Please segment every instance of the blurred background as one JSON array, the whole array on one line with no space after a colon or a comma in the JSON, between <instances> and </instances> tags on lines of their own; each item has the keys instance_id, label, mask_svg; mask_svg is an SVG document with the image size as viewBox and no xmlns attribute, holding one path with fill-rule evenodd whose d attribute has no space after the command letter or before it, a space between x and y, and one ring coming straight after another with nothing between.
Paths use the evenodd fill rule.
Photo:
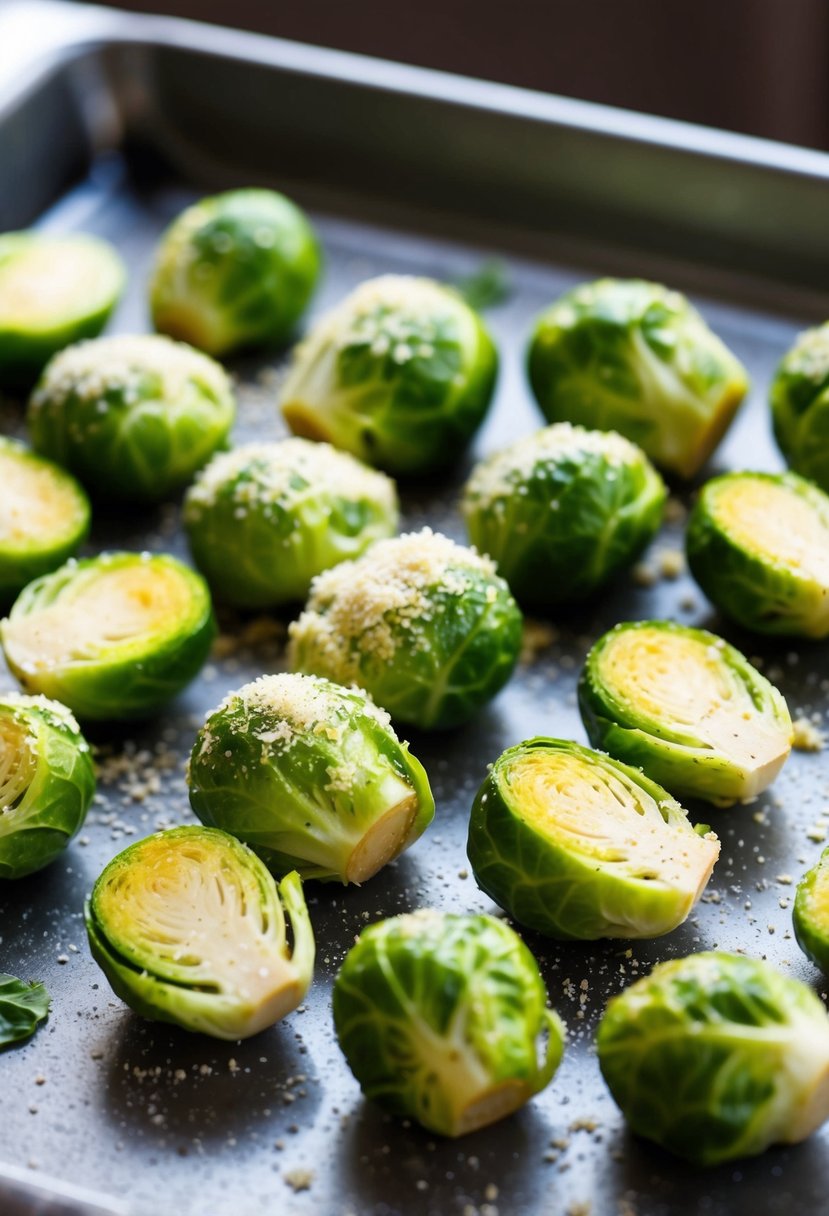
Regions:
<instances>
[{"instance_id":1,"label":"blurred background","mask_svg":"<svg viewBox=\"0 0 829 1216\"><path fill-rule=\"evenodd\" d=\"M829 148L829 0L665 0L428 0L399 4L383 0L301 0L296 4L265 0L134 0L114 7L184 16L534 88L819 148Z\"/></svg>"}]
</instances>

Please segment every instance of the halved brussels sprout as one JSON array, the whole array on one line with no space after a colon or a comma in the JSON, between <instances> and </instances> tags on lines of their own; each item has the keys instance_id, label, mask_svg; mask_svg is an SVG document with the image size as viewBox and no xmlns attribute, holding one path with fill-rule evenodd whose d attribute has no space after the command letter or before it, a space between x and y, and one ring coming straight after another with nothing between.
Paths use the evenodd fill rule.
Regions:
<instances>
[{"instance_id":1,"label":"halved brussels sprout","mask_svg":"<svg viewBox=\"0 0 829 1216\"><path fill-rule=\"evenodd\" d=\"M829 493L829 322L800 334L797 341L781 362L772 381L770 400L775 438L789 465L801 475L810 479Z\"/></svg>"},{"instance_id":2,"label":"halved brussels sprout","mask_svg":"<svg viewBox=\"0 0 829 1216\"><path fill-rule=\"evenodd\" d=\"M254 443L214 457L189 490L185 500L184 521L195 562L211 584L217 599L244 608L265 608L306 598L313 576L345 559L357 557L376 540L395 534L399 512L394 482L329 445L294 438L275 443Z\"/></svg>"},{"instance_id":3,"label":"halved brussels sprout","mask_svg":"<svg viewBox=\"0 0 829 1216\"><path fill-rule=\"evenodd\" d=\"M82 234L55 237L33 232L17 232L0 236L0 383L16 386L31 383L51 357L65 346L84 338L93 338L101 332L120 298L125 282L125 267L113 247L101 239Z\"/></svg>"},{"instance_id":4,"label":"halved brussels sprout","mask_svg":"<svg viewBox=\"0 0 829 1216\"><path fill-rule=\"evenodd\" d=\"M803 983L782 975L767 963L736 954L706 952L662 963L610 1002L597 1031L598 1058L605 1081L633 1131L697 1165L709 1166L762 1152L771 1144L803 1141L829 1117L829 1019L819 998Z\"/></svg>"},{"instance_id":5,"label":"halved brussels sprout","mask_svg":"<svg viewBox=\"0 0 829 1216\"><path fill-rule=\"evenodd\" d=\"M425 729L440 729L463 723L500 690L514 669L521 644L522 616L504 581L497 576L492 561L430 529L377 543L357 561L343 563L315 578L305 612L290 626L289 663L293 670L327 677L344 685L359 684L397 720Z\"/></svg>"},{"instance_id":6,"label":"halved brussels sprout","mask_svg":"<svg viewBox=\"0 0 829 1216\"><path fill-rule=\"evenodd\" d=\"M71 469L91 492L114 498L152 503L179 491L225 441L235 416L234 396L227 375L217 363L191 348L158 335L107 337L69 347L48 364L30 400L27 417L33 445L38 452Z\"/></svg>"},{"instance_id":7,"label":"halved brussels sprout","mask_svg":"<svg viewBox=\"0 0 829 1216\"><path fill-rule=\"evenodd\" d=\"M269 189L237 189L201 200L181 213L162 237L150 285L150 304L154 328L175 338L182 339L217 357L243 347L284 342L305 309L319 276L321 257L315 233L305 214L285 196Z\"/></svg>"},{"instance_id":8,"label":"halved brussels sprout","mask_svg":"<svg viewBox=\"0 0 829 1216\"><path fill-rule=\"evenodd\" d=\"M829 636L829 497L809 482L792 473L780 474L744 472L721 475L705 484L689 518L686 541L688 562L693 576L716 607L748 629L763 633L820 638Z\"/></svg>"},{"instance_id":9,"label":"halved brussels sprout","mask_svg":"<svg viewBox=\"0 0 829 1216\"><path fill-rule=\"evenodd\" d=\"M364 283L318 322L298 349L280 395L281 411L295 434L328 441L393 474L423 474L455 461L485 416L497 375L497 351L481 319L454 290L425 278L387 275Z\"/></svg>"},{"instance_id":10,"label":"halved brussels sprout","mask_svg":"<svg viewBox=\"0 0 829 1216\"><path fill-rule=\"evenodd\" d=\"M298 874L288 874L278 886L263 864L247 847L222 831L198 826L187 826L156 833L128 847L111 861L98 878L84 909L90 950L116 994L140 1015L229 1041L249 1037L277 1022L301 1004L312 978L315 951L314 938ZM288 950L283 903L290 920L293 950Z\"/></svg>"},{"instance_id":11,"label":"halved brussels sprout","mask_svg":"<svg viewBox=\"0 0 829 1216\"><path fill-rule=\"evenodd\" d=\"M0 637L8 665L24 689L58 699L84 719L119 720L149 715L177 694L199 671L209 651L215 629L208 589L202 578L170 555L109 553L80 561L70 560L62 568L29 584L15 602L8 618L0 623Z\"/></svg>"},{"instance_id":12,"label":"halved brussels sprout","mask_svg":"<svg viewBox=\"0 0 829 1216\"><path fill-rule=\"evenodd\" d=\"M64 706L46 698L4 693L0 695L0 879L17 879L42 869L58 856L81 827L95 790L94 768L88 747L73 716Z\"/></svg>"},{"instance_id":13,"label":"halved brussels sprout","mask_svg":"<svg viewBox=\"0 0 829 1216\"><path fill-rule=\"evenodd\" d=\"M802 950L822 970L829 973L829 847L823 851L817 864L806 873L798 884L793 911L793 924L796 938Z\"/></svg>"},{"instance_id":14,"label":"halved brussels sprout","mask_svg":"<svg viewBox=\"0 0 829 1216\"><path fill-rule=\"evenodd\" d=\"M616 758L639 768L679 797L698 797L722 806L757 795L773 781L789 756L794 732L784 697L740 652L712 633L663 621L644 621L618 624L595 643L588 655L579 686L580 709L591 743Z\"/></svg>"},{"instance_id":15,"label":"halved brussels sprout","mask_svg":"<svg viewBox=\"0 0 829 1216\"><path fill-rule=\"evenodd\" d=\"M334 1022L340 1046L365 1095L443 1135L454 1137L482 1128L514 1112L549 1083L563 1055L565 1030L557 1015L545 1007L547 994L534 957L509 926L489 916L466 916L423 910L382 921L365 929L344 960L333 988Z\"/></svg>"},{"instance_id":16,"label":"halved brussels sprout","mask_svg":"<svg viewBox=\"0 0 829 1216\"><path fill-rule=\"evenodd\" d=\"M528 352L530 382L540 407L548 421L569 421L604 430L615 430L641 446L654 463L685 478L692 477L708 459L724 434L749 387L748 373L682 294L647 281L603 279L575 287L543 313L537 321Z\"/></svg>"},{"instance_id":17,"label":"halved brussels sprout","mask_svg":"<svg viewBox=\"0 0 829 1216\"><path fill-rule=\"evenodd\" d=\"M647 938L668 933L686 919L707 883L720 850L719 840L706 826L692 827L683 808L661 787L636 770L573 742L537 737L506 750L492 766L475 799L470 819L468 854L478 885L519 923L558 939Z\"/></svg>"},{"instance_id":18,"label":"halved brussels sprout","mask_svg":"<svg viewBox=\"0 0 829 1216\"><path fill-rule=\"evenodd\" d=\"M493 558L521 604L545 608L585 598L638 556L660 528L666 493L664 483L639 448L614 432L591 431L562 422L526 437L477 466L466 486L462 506L471 543Z\"/></svg>"},{"instance_id":19,"label":"halved brussels sprout","mask_svg":"<svg viewBox=\"0 0 829 1216\"><path fill-rule=\"evenodd\" d=\"M6 607L28 582L60 565L76 551L87 535L90 519L89 501L81 487L72 476L58 466L37 456L13 440L0 437L0 600L0 607Z\"/></svg>"},{"instance_id":20,"label":"halved brussels sprout","mask_svg":"<svg viewBox=\"0 0 829 1216\"><path fill-rule=\"evenodd\" d=\"M302 675L266 675L230 694L207 719L194 744L189 767L190 803L201 821L225 830L249 844L277 875L296 868L304 877L362 883L415 842L434 817L434 802L424 768L397 739L387 714L376 707L362 690L344 688L325 679Z\"/></svg>"}]
</instances>

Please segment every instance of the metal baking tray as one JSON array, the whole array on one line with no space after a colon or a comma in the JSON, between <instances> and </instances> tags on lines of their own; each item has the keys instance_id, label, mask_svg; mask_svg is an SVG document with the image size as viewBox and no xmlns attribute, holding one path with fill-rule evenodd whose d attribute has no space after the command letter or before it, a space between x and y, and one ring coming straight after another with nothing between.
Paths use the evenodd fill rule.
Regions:
<instances>
[{"instance_id":1,"label":"metal baking tray","mask_svg":"<svg viewBox=\"0 0 829 1216\"><path fill-rule=\"evenodd\" d=\"M0 1055L0 1214L239 1216L265 1211L332 1216L517 1216L540 1213L638 1216L818 1213L829 1194L829 1135L701 1174L629 1135L602 1082L591 1043L606 998L664 958L714 946L757 954L822 990L825 983L800 953L791 935L792 882L817 857L829 802L829 754L796 754L766 797L728 811L692 808L720 832L724 848L711 884L691 921L662 941L562 945L525 933L571 1036L563 1065L550 1088L515 1117L457 1142L439 1140L364 1103L332 1036L328 989L342 956L363 924L417 906L491 911L466 869L467 810L487 764L507 746L539 732L584 740L573 689L589 642L616 620L654 616L713 626L761 661L797 713L822 713L829 701L828 647L758 641L722 624L686 577L644 585L624 576L597 602L541 631L513 682L474 722L457 731L410 740L430 773L438 803L437 821L416 847L362 888L307 887L318 944L318 971L305 1007L254 1040L228 1045L141 1021L113 997L85 947L82 900L104 863L128 842L158 827L190 820L182 769L196 726L228 688L281 665L285 621L223 620L223 646L201 676L167 712L141 728L96 730L103 768L99 797L80 837L46 872L0 890L0 970L44 980L54 998L50 1019L29 1044ZM782 467L769 433L764 391L776 361L805 323L829 316L829 157L509 88L194 24L60 4L29 3L0 11L0 230L36 223L50 230L89 229L116 242L132 269L130 291L111 328L145 329L145 274L158 232L185 202L212 188L259 182L282 188L310 209L324 242L327 272L312 309L317 314L360 280L388 270L460 278L496 255L508 266L514 293L488 316L504 357L497 399L473 453L475 458L541 423L523 378L523 349L532 316L566 287L604 272L650 276L687 290L753 373L754 391L710 469ZM143 515L97 516L89 550L115 546L183 551L176 504ZM282 356L235 361L241 401L237 439L280 435L272 384ZM470 462L443 483L403 487L404 525L430 524L463 535L454 502ZM681 504L644 561L659 576L663 553L681 546ZM0 430L22 434L22 405L6 399L0 407Z\"/></svg>"}]
</instances>

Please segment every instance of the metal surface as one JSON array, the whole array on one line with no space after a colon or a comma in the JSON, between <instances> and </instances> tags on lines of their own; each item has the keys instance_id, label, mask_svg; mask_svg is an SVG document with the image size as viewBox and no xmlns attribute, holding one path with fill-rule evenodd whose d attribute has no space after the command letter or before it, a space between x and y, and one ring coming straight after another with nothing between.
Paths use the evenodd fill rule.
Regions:
<instances>
[{"instance_id":1,"label":"metal surface","mask_svg":"<svg viewBox=\"0 0 829 1216\"><path fill-rule=\"evenodd\" d=\"M307 887L318 944L317 974L305 1008L255 1039L231 1046L142 1022L113 997L84 944L82 900L104 863L132 838L189 818L182 769L196 726L227 689L282 663L281 621L267 628L227 619L225 648L171 709L143 728L97 730L106 779L82 835L48 871L0 890L0 970L45 981L54 999L50 1019L29 1044L0 1055L0 1164L110 1195L134 1216L243 1216L264 1211L339 1216L485 1216L590 1211L591 1216L820 1212L829 1189L829 1134L701 1175L629 1136L600 1078L590 1042L606 998L663 958L715 946L758 954L821 988L822 981L796 948L790 926L791 882L818 856L821 814L829 814L829 754L795 754L769 795L727 812L695 807L720 833L724 849L705 899L687 925L659 942L561 946L526 933L571 1036L563 1064L549 1089L511 1120L456 1142L441 1141L364 1104L333 1040L328 992L338 964L362 924L409 908L491 909L467 872L464 845L468 809L488 761L529 734L547 733L584 739L573 696L578 667L591 640L617 620L661 615L713 627L762 660L797 712L823 711L829 701L827 646L760 643L723 626L686 578L643 586L624 576L598 603L555 623L557 635L475 722L455 732L410 740L430 773L438 805L436 822L413 850L362 888ZM25 6L0 31L0 209L4 225L35 221L55 230L86 228L115 240L132 268L131 289L111 329L143 330L145 276L160 229L205 183L268 180L310 206L325 245L327 272L312 311L319 312L365 277L386 271L414 271L448 279L473 271L492 252L506 257L515 293L489 316L504 359L498 393L475 457L540 424L522 374L523 346L535 312L570 284L613 268L660 277L692 290L709 321L751 369L755 390L716 459L715 467L781 467L770 437L763 397L774 364L808 318L829 314L829 297L803 288L811 209L829 180L825 158L724 136L708 142L708 134L543 98L240 35L53 6ZM635 248L639 225L620 245L614 199L595 185L604 146L617 166L677 155L704 181L712 163L746 213L750 243L733 240L719 219L706 237L712 260L689 262L707 218L676 212L652 179L639 186L666 208L646 246ZM515 161L499 160L506 134L526 136L525 148L579 144L591 207L554 236L520 217L531 212L528 181L509 189ZM97 516L89 549L117 546L183 551L175 505L145 515ZM241 405L236 439L280 435L270 371L276 359L236 361ZM403 488L406 527L428 522L462 536L455 502L465 469L440 485ZM0 1214L84 1213L82 1203L50 1209L5 1187L0 1170ZM50 12L38 50L11 54L12 31L32 30L33 12ZM786 231L770 227L758 181L790 203ZM661 553L681 545L679 509L645 560L657 572ZM8 400L0 409L0 430L22 431L21 406ZM373 125L353 131L342 118L366 109L374 93ZM459 141L464 112L490 143ZM536 199L556 206L555 182L540 175ZM426 112L429 129L401 133L397 122ZM436 171L410 191L431 143ZM820 232L813 267L829 264L829 237ZM376 174L393 137L399 150L385 177ZM329 115L330 156L319 158L323 114ZM302 105L274 111L273 101L294 96ZM749 248L757 254L752 278L742 273ZM356 167L372 167L360 195Z\"/></svg>"}]
</instances>

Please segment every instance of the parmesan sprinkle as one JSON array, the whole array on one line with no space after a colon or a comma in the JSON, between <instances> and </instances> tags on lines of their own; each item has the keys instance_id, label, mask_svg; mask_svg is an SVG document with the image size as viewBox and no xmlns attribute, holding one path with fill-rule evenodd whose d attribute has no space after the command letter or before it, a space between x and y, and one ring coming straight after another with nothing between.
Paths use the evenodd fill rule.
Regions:
<instances>
[{"instance_id":1,"label":"parmesan sprinkle","mask_svg":"<svg viewBox=\"0 0 829 1216\"><path fill-rule=\"evenodd\" d=\"M786 368L791 372L799 374L818 384L829 376L829 323L806 331L799 336L794 347L785 361Z\"/></svg>"},{"instance_id":2,"label":"parmesan sprinkle","mask_svg":"<svg viewBox=\"0 0 829 1216\"><path fill-rule=\"evenodd\" d=\"M792 746L795 750L816 753L822 751L826 745L826 735L806 717L799 717L793 723L793 737Z\"/></svg>"}]
</instances>

